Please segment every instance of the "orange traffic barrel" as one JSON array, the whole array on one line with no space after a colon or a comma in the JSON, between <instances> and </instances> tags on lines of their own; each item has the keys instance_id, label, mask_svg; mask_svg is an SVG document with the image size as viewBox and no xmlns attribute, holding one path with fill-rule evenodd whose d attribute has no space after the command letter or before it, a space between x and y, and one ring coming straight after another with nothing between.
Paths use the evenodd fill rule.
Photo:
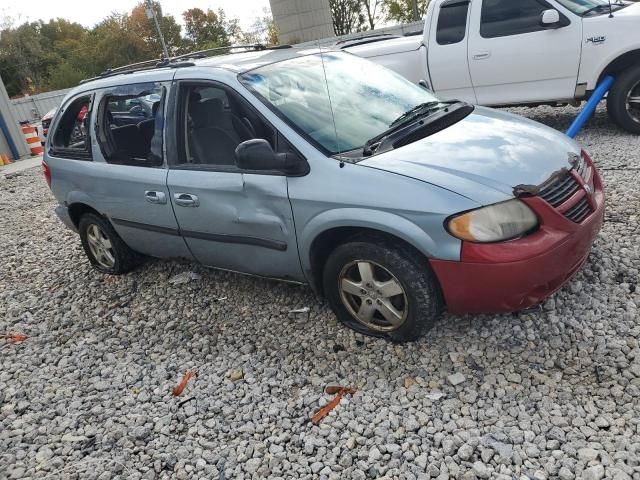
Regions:
<instances>
[{"instance_id":1,"label":"orange traffic barrel","mask_svg":"<svg viewBox=\"0 0 640 480\"><path fill-rule=\"evenodd\" d=\"M41 144L41 141L38 135L36 128L28 124L24 124L26 125L22 125L22 131L29 146L32 155L38 155L43 154L44 150Z\"/></svg>"}]
</instances>

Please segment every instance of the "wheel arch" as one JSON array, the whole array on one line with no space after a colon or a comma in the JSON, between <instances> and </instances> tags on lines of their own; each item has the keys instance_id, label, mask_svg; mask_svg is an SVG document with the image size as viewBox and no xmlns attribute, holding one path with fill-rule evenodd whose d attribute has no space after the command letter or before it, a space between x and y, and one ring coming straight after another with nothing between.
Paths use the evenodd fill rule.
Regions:
<instances>
[{"instance_id":1,"label":"wheel arch","mask_svg":"<svg viewBox=\"0 0 640 480\"><path fill-rule=\"evenodd\" d=\"M363 209L341 209L326 212L316 217L306 225L301 236L300 247L300 256L303 269L311 286L316 293L322 295L322 276L324 264L330 253L339 245L358 235L380 236L401 243L424 258L426 263L436 249L434 240L423 230L419 226L400 216L386 212L374 211Z\"/></svg>"},{"instance_id":2,"label":"wheel arch","mask_svg":"<svg viewBox=\"0 0 640 480\"><path fill-rule=\"evenodd\" d=\"M612 74L614 77L628 68L635 65L640 65L640 48L636 48L636 49L628 51L619 55L608 63L600 73L594 87L598 85L606 75Z\"/></svg>"},{"instance_id":3,"label":"wheel arch","mask_svg":"<svg viewBox=\"0 0 640 480\"><path fill-rule=\"evenodd\" d=\"M67 207L70 219L78 229L80 220L83 215L87 213L93 213L97 215L102 216L96 209L85 203L80 202L76 202L68 205Z\"/></svg>"}]
</instances>

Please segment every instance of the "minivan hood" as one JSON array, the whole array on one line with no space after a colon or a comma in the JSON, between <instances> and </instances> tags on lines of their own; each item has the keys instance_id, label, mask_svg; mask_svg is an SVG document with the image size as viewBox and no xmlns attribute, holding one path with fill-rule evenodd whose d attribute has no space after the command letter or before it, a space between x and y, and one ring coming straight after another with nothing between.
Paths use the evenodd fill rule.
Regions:
<instances>
[{"instance_id":1,"label":"minivan hood","mask_svg":"<svg viewBox=\"0 0 640 480\"><path fill-rule=\"evenodd\" d=\"M505 112L476 106L474 112L455 124L428 137L405 146L362 160L358 164L414 178L452 191L484 205L506 200L514 197L514 187L525 185L539 185L561 169L571 167L570 160L571 154L580 154L580 148L577 143L565 135L551 128L525 118Z\"/></svg>"}]
</instances>

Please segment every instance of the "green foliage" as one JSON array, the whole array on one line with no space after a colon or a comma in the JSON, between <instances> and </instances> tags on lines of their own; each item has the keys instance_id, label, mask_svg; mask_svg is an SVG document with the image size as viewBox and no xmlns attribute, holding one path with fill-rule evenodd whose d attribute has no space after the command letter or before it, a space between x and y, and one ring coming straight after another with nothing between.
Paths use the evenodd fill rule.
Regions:
<instances>
[{"instance_id":1,"label":"green foliage","mask_svg":"<svg viewBox=\"0 0 640 480\"><path fill-rule=\"evenodd\" d=\"M0 74L10 96L40 93L49 90L76 86L81 79L97 75L107 69L161 57L162 49L153 20L147 18L144 2L140 2L129 13L109 15L91 29L62 19L24 23L15 27L14 19L0 16ZM203 49L229 45L233 43L255 43L260 42L277 43L277 33L268 12L254 24L250 32L242 32L237 19L228 19L223 10L187 9L183 14L185 25L184 36L180 25L172 15L163 15L160 2L152 2L170 55L175 55L198 49Z\"/></svg>"},{"instance_id":2,"label":"green foliage","mask_svg":"<svg viewBox=\"0 0 640 480\"><path fill-rule=\"evenodd\" d=\"M418 17L417 19L414 16L414 0L384 0L388 19L400 23L409 23L421 19L426 12L430 0L416 0Z\"/></svg>"},{"instance_id":3,"label":"green foliage","mask_svg":"<svg viewBox=\"0 0 640 480\"><path fill-rule=\"evenodd\" d=\"M54 90L66 88L73 85L77 85L81 80L90 76L82 70L78 69L69 63L60 63L49 70L49 74L48 87Z\"/></svg>"},{"instance_id":4,"label":"green foliage","mask_svg":"<svg viewBox=\"0 0 640 480\"><path fill-rule=\"evenodd\" d=\"M329 4L332 16L334 31L338 36L361 31L365 28L366 22L366 18L363 9L364 3L360 0L329 0Z\"/></svg>"},{"instance_id":5,"label":"green foliage","mask_svg":"<svg viewBox=\"0 0 640 480\"><path fill-rule=\"evenodd\" d=\"M230 45L228 28L227 28L225 15L223 10L219 9L217 13L210 9L206 11L199 8L193 8L184 12L183 16L185 24L185 34L188 41L198 50L210 48L221 47Z\"/></svg>"}]
</instances>

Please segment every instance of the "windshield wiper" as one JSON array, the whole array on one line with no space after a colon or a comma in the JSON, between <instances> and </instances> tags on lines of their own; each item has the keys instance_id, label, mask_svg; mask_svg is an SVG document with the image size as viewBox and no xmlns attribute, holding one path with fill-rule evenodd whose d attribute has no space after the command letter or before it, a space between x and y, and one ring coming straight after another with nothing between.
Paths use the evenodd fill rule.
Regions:
<instances>
[{"instance_id":1,"label":"windshield wiper","mask_svg":"<svg viewBox=\"0 0 640 480\"><path fill-rule=\"evenodd\" d=\"M408 120L413 118L427 113L435 109L440 106L444 102L436 101L430 101L428 102L422 103L415 106L402 114L393 121L391 123L388 127L392 128L400 124L404 123Z\"/></svg>"},{"instance_id":2,"label":"windshield wiper","mask_svg":"<svg viewBox=\"0 0 640 480\"><path fill-rule=\"evenodd\" d=\"M384 151L390 147L389 142L394 143L398 141L403 137L408 136L418 130L423 130L435 121L441 120L454 114L463 118L472 111L474 107L464 102L455 100L444 102L435 102L440 105L445 105L445 107L437 109L416 110L414 114L407 117L402 122L391 127L387 130L376 136L368 140L363 147L362 151L362 155L366 157L372 155L380 150ZM415 120L430 111L436 111L427 118L414 122L409 121L408 119Z\"/></svg>"},{"instance_id":3,"label":"windshield wiper","mask_svg":"<svg viewBox=\"0 0 640 480\"><path fill-rule=\"evenodd\" d=\"M610 7L608 4L601 4L588 9L580 14L583 16L585 16L592 12L594 12L603 9L608 11Z\"/></svg>"}]
</instances>

